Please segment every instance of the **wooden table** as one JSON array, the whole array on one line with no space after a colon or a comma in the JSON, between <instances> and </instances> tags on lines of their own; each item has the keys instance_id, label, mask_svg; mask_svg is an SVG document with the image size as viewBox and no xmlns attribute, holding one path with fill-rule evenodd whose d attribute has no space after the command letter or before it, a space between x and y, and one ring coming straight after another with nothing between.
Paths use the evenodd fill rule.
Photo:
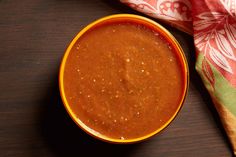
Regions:
<instances>
[{"instance_id":1,"label":"wooden table","mask_svg":"<svg viewBox=\"0 0 236 157\"><path fill-rule=\"evenodd\" d=\"M58 72L61 59L67 46L74 36L87 24L101 17L117 13L138 13L132 10L116 1L101 0L5 0L0 0L0 87L1 91L0 98L0 157L54 157L58 156L73 157L92 156L107 157L119 156L126 157L178 157L227 157L232 156L229 143L212 103L199 77L194 69L194 49L192 37L175 29L164 25L168 29L172 32L182 46L188 58L190 69L190 86L188 95L183 108L171 125L160 134L145 142L131 145L114 145L108 144L95 140L80 130L72 121L63 107L58 90Z\"/></svg>"}]
</instances>

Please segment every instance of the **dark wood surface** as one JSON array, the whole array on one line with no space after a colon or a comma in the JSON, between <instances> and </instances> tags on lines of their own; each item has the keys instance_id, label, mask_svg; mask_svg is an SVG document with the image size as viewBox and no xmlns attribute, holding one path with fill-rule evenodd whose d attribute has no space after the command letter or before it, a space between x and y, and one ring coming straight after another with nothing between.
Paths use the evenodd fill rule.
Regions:
<instances>
[{"instance_id":1,"label":"dark wood surface","mask_svg":"<svg viewBox=\"0 0 236 157\"><path fill-rule=\"evenodd\" d=\"M158 135L147 141L138 144L128 145L114 145L105 143L95 140L80 130L72 121L63 107L58 90L58 72L61 59L68 44L81 28L98 18L108 15L118 13L138 13L132 10L116 1L102 0L10 0L0 0L0 87L1 91L0 96L0 157L69 157L96 156L105 157L107 156L142 157L227 157L232 156L230 146L215 110L205 89L199 77L194 69L194 49L192 37L175 29L164 25L175 36L182 46L187 56L190 68L190 85L188 95L185 103L181 111L169 127Z\"/></svg>"}]
</instances>

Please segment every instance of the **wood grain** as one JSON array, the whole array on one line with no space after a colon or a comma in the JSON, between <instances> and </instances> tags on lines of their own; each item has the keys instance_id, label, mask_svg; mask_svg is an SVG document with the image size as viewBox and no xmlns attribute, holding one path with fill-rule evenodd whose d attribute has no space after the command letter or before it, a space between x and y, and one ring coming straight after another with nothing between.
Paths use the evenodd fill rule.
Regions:
<instances>
[{"instance_id":1,"label":"wood grain","mask_svg":"<svg viewBox=\"0 0 236 157\"><path fill-rule=\"evenodd\" d=\"M102 0L23 0L19 1L7 0L0 0L0 85L1 89L0 100L0 156L3 157L59 157L67 157L98 156L155 157L159 156L168 157L227 157L232 156L229 143L226 137L215 110L205 89L199 77L194 70L194 49L192 37L176 30L165 25L164 26L172 32L182 46L187 56L189 62L191 79L190 80L190 86L187 98L183 108L171 125L160 134L145 142L131 145L113 145L104 143L93 139L80 130L72 121L67 114L62 104L58 90L58 72L61 59L68 44L81 28L96 19L108 15L118 13L137 13L116 1Z\"/></svg>"}]
</instances>

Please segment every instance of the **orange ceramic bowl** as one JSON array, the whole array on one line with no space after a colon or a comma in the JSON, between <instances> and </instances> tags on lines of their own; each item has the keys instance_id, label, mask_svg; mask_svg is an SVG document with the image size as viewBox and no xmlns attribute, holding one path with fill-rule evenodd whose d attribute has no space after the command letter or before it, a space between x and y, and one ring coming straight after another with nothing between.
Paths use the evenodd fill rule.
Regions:
<instances>
[{"instance_id":1,"label":"orange ceramic bowl","mask_svg":"<svg viewBox=\"0 0 236 157\"><path fill-rule=\"evenodd\" d=\"M83 130L90 135L98 139L111 143L125 144L129 143L133 143L145 140L149 138L158 133L168 126L175 117L180 110L182 106L185 99L188 87L189 81L189 74L187 62L183 51L181 47L177 41L170 32L169 32L163 27L159 24L147 18L141 16L129 14L116 14L118 15L113 15L105 17L102 18L95 21L88 25L83 29L79 32L69 45L62 60L62 62L60 67L59 80L59 84L61 97L65 107L70 116L77 125ZM180 103L179 101L178 107L175 112L167 122L162 126L151 133L144 136L132 139L127 139L123 140L119 139L114 139L98 133L92 130L76 117L71 108L69 103L68 103L64 88L64 75L65 65L68 56L71 51L72 48L78 39L85 33L96 26L106 23L112 22L116 22L118 21L130 21L136 23L143 24L151 28L159 33L165 37L169 43L171 43L176 50L177 55L180 59L181 64L183 68L183 76L184 80L183 89L184 89L182 95Z\"/></svg>"}]
</instances>

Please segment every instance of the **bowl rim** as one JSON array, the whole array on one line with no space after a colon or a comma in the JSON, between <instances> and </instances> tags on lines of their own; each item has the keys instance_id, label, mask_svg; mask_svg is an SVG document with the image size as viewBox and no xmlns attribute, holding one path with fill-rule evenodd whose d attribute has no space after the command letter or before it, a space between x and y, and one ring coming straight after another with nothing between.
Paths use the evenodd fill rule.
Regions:
<instances>
[{"instance_id":1,"label":"bowl rim","mask_svg":"<svg viewBox=\"0 0 236 157\"><path fill-rule=\"evenodd\" d=\"M66 50L62 59L59 71L59 89L61 97L63 103L65 108L73 121L83 130L88 134L96 138L97 139L110 143L121 144L126 144L139 142L148 139L153 136L159 133L167 127L175 118L181 109L184 103L188 91L189 83L189 70L187 60L185 56L184 52L180 45L173 35L166 29L162 26L156 22L150 19L143 16L131 14L114 14L112 15L106 16L98 19L84 27L73 39L70 43ZM77 117L73 112L66 98L65 94L63 80L64 82L64 71L67 58L72 48L76 42L82 35L95 26L102 23L102 22L106 22L110 20L121 19L126 19L131 20L155 27L164 37L168 39L168 43L169 42L175 46L176 52L179 57L179 60L182 61L183 70L184 78L184 87L182 95L181 100L179 103L178 107L175 112L166 123L159 128L158 128L154 131L144 136L139 137L137 138L121 140L123 139L114 139L110 137L100 134L92 129L90 128L81 121Z\"/></svg>"}]
</instances>

